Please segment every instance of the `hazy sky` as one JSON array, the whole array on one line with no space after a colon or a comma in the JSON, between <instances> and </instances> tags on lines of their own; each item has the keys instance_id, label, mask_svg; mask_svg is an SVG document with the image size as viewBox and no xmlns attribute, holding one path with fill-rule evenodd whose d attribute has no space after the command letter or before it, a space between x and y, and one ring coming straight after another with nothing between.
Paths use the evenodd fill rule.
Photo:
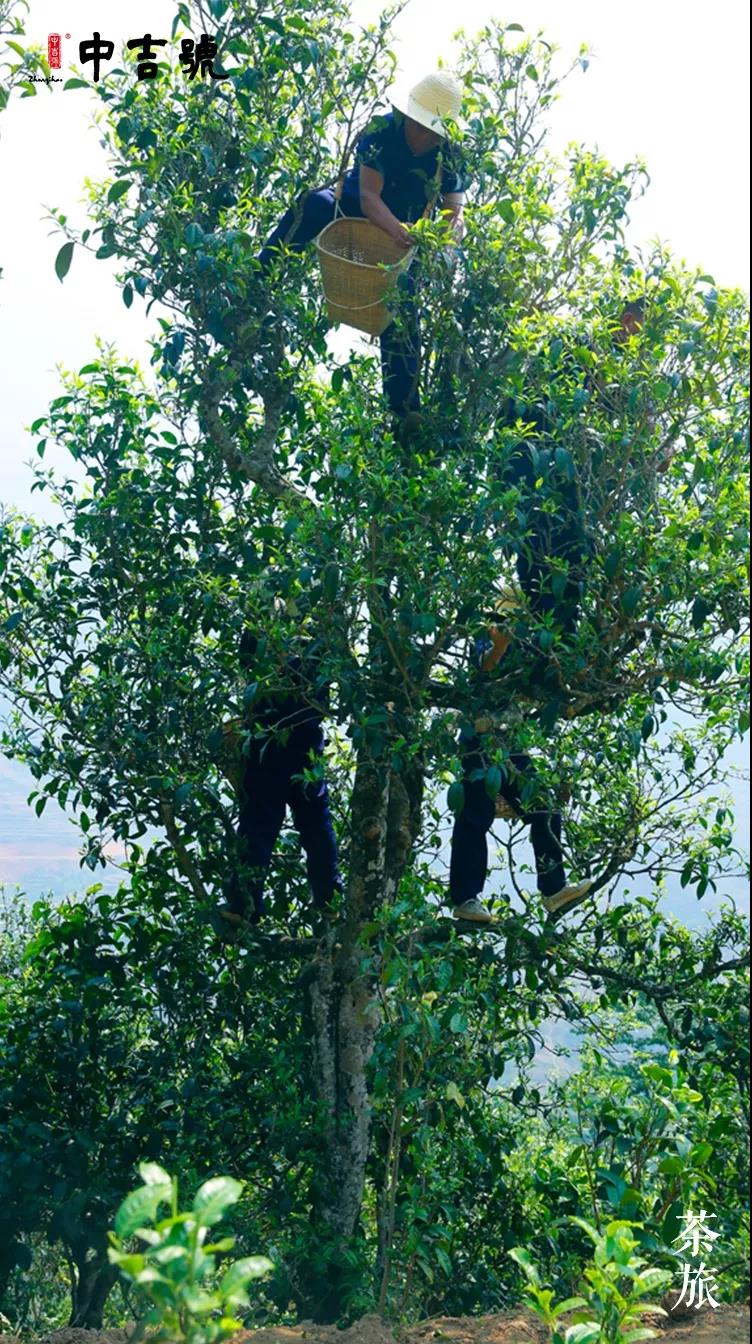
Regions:
<instances>
[{"instance_id":1,"label":"hazy sky","mask_svg":"<svg viewBox=\"0 0 752 1344\"><path fill-rule=\"evenodd\" d=\"M589 71L570 80L551 116L553 149L574 140L595 145L616 163L640 154L647 162L653 180L647 196L633 211L632 239L637 243L659 235L682 257L712 273L720 284L749 287L749 109L749 7L740 0L717 0L712 6L693 0L635 0L628 5L606 0L519 0L502 8L489 0L464 0L461 6L413 0L397 23L401 66L405 76L418 78L441 58L451 66L451 35L461 25L471 34L492 16L540 30L569 57L586 41L594 50ZM13 101L0 120L0 170L5 199L0 221L0 380L0 500L40 512L40 497L28 495L31 442L24 430L58 391L57 362L76 369L93 357L95 333L117 343L123 354L147 362L143 305L125 310L118 290L107 281L114 267L78 252L63 286L54 276L54 258L62 240L44 220L45 206L56 205L80 223L83 182L101 172L104 158L92 120L93 102L85 91L63 93L59 86L34 98ZM33 0L29 36L45 44L48 31L72 34L64 49L64 61L75 62L78 42L97 29L118 43L146 32L168 37L174 5L163 0L131 0L108 17L99 0ZM57 884L61 865L70 861L71 882L77 872L75 835L59 813L40 823L24 810L25 773L7 764L0 773L0 810L5 804L6 822L0 825L0 876L23 881L33 867L35 878L47 840ZM355 15L367 22L382 8L371 0L356 0Z\"/></svg>"}]
</instances>

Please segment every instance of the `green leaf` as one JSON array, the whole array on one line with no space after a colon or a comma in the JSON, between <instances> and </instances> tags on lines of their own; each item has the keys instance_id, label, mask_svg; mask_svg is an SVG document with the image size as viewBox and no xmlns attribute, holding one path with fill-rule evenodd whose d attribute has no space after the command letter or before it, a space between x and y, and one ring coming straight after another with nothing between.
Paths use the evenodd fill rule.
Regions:
<instances>
[{"instance_id":1,"label":"green leaf","mask_svg":"<svg viewBox=\"0 0 752 1344\"><path fill-rule=\"evenodd\" d=\"M638 586L632 586L622 595L621 602L622 609L627 616L631 617L634 615L642 596L642 588Z\"/></svg>"},{"instance_id":2,"label":"green leaf","mask_svg":"<svg viewBox=\"0 0 752 1344\"><path fill-rule=\"evenodd\" d=\"M198 1315L208 1316L216 1308L221 1305L219 1295L212 1292L205 1292L197 1288L185 1287L182 1291L182 1304L188 1311Z\"/></svg>"},{"instance_id":3,"label":"green leaf","mask_svg":"<svg viewBox=\"0 0 752 1344\"><path fill-rule=\"evenodd\" d=\"M697 630L701 629L713 609L712 604L702 597L698 595L695 599L693 604L691 616L693 628Z\"/></svg>"},{"instance_id":4,"label":"green leaf","mask_svg":"<svg viewBox=\"0 0 752 1344\"><path fill-rule=\"evenodd\" d=\"M586 1300L580 1296L574 1296L564 1300L557 1304L554 1314L557 1318L560 1315L588 1306Z\"/></svg>"},{"instance_id":5,"label":"green leaf","mask_svg":"<svg viewBox=\"0 0 752 1344\"><path fill-rule=\"evenodd\" d=\"M87 81L76 78L71 78L66 80L63 86L63 91L79 88L88 88L89 86Z\"/></svg>"},{"instance_id":6,"label":"green leaf","mask_svg":"<svg viewBox=\"0 0 752 1344\"><path fill-rule=\"evenodd\" d=\"M330 603L334 603L338 593L340 581L340 571L338 565L333 562L329 562L325 567L323 574L323 590L326 600Z\"/></svg>"},{"instance_id":7,"label":"green leaf","mask_svg":"<svg viewBox=\"0 0 752 1344\"><path fill-rule=\"evenodd\" d=\"M55 260L55 272L59 280L62 282L70 269L75 242L67 241L60 249Z\"/></svg>"},{"instance_id":8,"label":"green leaf","mask_svg":"<svg viewBox=\"0 0 752 1344\"><path fill-rule=\"evenodd\" d=\"M133 184L131 180L127 179L123 179L113 184L108 193L107 199L109 203L113 203L117 201L125 195Z\"/></svg>"},{"instance_id":9,"label":"green leaf","mask_svg":"<svg viewBox=\"0 0 752 1344\"><path fill-rule=\"evenodd\" d=\"M681 1201L676 1201L670 1207L665 1217L661 1226L661 1235L664 1242L667 1246L671 1245L678 1235L682 1227L682 1219L684 1211L683 1205Z\"/></svg>"},{"instance_id":10,"label":"green leaf","mask_svg":"<svg viewBox=\"0 0 752 1344\"><path fill-rule=\"evenodd\" d=\"M134 1280L138 1285L151 1284L156 1283L169 1285L170 1281L153 1266L148 1265L136 1275Z\"/></svg>"},{"instance_id":11,"label":"green leaf","mask_svg":"<svg viewBox=\"0 0 752 1344\"><path fill-rule=\"evenodd\" d=\"M450 1258L446 1252L442 1247L436 1246L435 1249L435 1255L438 1262L441 1267L448 1276L452 1273L452 1263Z\"/></svg>"},{"instance_id":12,"label":"green leaf","mask_svg":"<svg viewBox=\"0 0 752 1344\"><path fill-rule=\"evenodd\" d=\"M612 549L606 557L604 564L604 571L609 581L613 580L619 568L621 559L621 555L619 549Z\"/></svg>"},{"instance_id":13,"label":"green leaf","mask_svg":"<svg viewBox=\"0 0 752 1344\"><path fill-rule=\"evenodd\" d=\"M497 765L493 765L487 769L485 776L484 783L485 790L487 795L491 800L495 800L499 793L502 780L502 774L500 769Z\"/></svg>"},{"instance_id":14,"label":"green leaf","mask_svg":"<svg viewBox=\"0 0 752 1344\"><path fill-rule=\"evenodd\" d=\"M599 1323L590 1321L592 1322L587 1322L579 1323L568 1328L565 1335L566 1344L598 1344L601 1339L601 1329Z\"/></svg>"},{"instance_id":15,"label":"green leaf","mask_svg":"<svg viewBox=\"0 0 752 1344\"><path fill-rule=\"evenodd\" d=\"M271 1260L263 1256L250 1256L234 1262L229 1268L221 1280L220 1292L224 1300L234 1304L234 1296L245 1289L248 1282L262 1278L274 1270L274 1266Z\"/></svg>"},{"instance_id":16,"label":"green leaf","mask_svg":"<svg viewBox=\"0 0 752 1344\"><path fill-rule=\"evenodd\" d=\"M149 1184L129 1194L122 1203L116 1215L114 1225L116 1234L123 1239L130 1237L143 1225L154 1221L160 1204L170 1201L172 1196L172 1182L165 1184Z\"/></svg>"},{"instance_id":17,"label":"green leaf","mask_svg":"<svg viewBox=\"0 0 752 1344\"><path fill-rule=\"evenodd\" d=\"M597 1230L585 1220L577 1216L569 1215L567 1220L580 1227L587 1235L591 1240L596 1247L599 1241L599 1236Z\"/></svg>"},{"instance_id":18,"label":"green leaf","mask_svg":"<svg viewBox=\"0 0 752 1344\"><path fill-rule=\"evenodd\" d=\"M132 1279L144 1269L145 1265L144 1255L130 1253L124 1254L110 1248L108 1252L108 1256L110 1263L117 1265L121 1272Z\"/></svg>"},{"instance_id":19,"label":"green leaf","mask_svg":"<svg viewBox=\"0 0 752 1344\"><path fill-rule=\"evenodd\" d=\"M158 1264L163 1265L173 1263L178 1260L185 1260L190 1254L190 1247L181 1245L169 1244L154 1249L150 1252L151 1256Z\"/></svg>"},{"instance_id":20,"label":"green leaf","mask_svg":"<svg viewBox=\"0 0 752 1344\"><path fill-rule=\"evenodd\" d=\"M449 809L456 815L460 814L464 808L465 798L465 790L463 782L456 779L450 786L448 791L447 800Z\"/></svg>"},{"instance_id":21,"label":"green leaf","mask_svg":"<svg viewBox=\"0 0 752 1344\"><path fill-rule=\"evenodd\" d=\"M23 618L23 611L16 611L7 618L3 624L3 629L10 632L16 628Z\"/></svg>"},{"instance_id":22,"label":"green leaf","mask_svg":"<svg viewBox=\"0 0 752 1344\"><path fill-rule=\"evenodd\" d=\"M221 1218L226 1210L239 1199L243 1188L242 1183L230 1177L215 1177L204 1183L199 1189L193 1201L193 1210L202 1226L211 1226Z\"/></svg>"},{"instance_id":23,"label":"green leaf","mask_svg":"<svg viewBox=\"0 0 752 1344\"><path fill-rule=\"evenodd\" d=\"M660 1161L658 1169L661 1174L671 1176L680 1174L684 1168L684 1163L682 1159L675 1155L669 1155Z\"/></svg>"},{"instance_id":24,"label":"green leaf","mask_svg":"<svg viewBox=\"0 0 752 1344\"><path fill-rule=\"evenodd\" d=\"M646 1078L655 1083L662 1086L671 1087L673 1082L673 1078L670 1070L656 1061L652 1061L642 1067L641 1071Z\"/></svg>"},{"instance_id":25,"label":"green leaf","mask_svg":"<svg viewBox=\"0 0 752 1344\"><path fill-rule=\"evenodd\" d=\"M502 198L497 204L498 210L503 220L508 224L514 223L515 217L514 203L511 198Z\"/></svg>"},{"instance_id":26,"label":"green leaf","mask_svg":"<svg viewBox=\"0 0 752 1344\"><path fill-rule=\"evenodd\" d=\"M509 1250L509 1255L522 1270L528 1280L534 1287L541 1287L541 1281L539 1273L526 1249L520 1247L516 1247Z\"/></svg>"},{"instance_id":27,"label":"green leaf","mask_svg":"<svg viewBox=\"0 0 752 1344\"><path fill-rule=\"evenodd\" d=\"M574 463L571 455L567 449L560 446L555 450L555 461L558 470L570 480L574 480Z\"/></svg>"},{"instance_id":28,"label":"green leaf","mask_svg":"<svg viewBox=\"0 0 752 1344\"><path fill-rule=\"evenodd\" d=\"M157 1163L149 1162L140 1163L138 1170L142 1180L147 1185L158 1185L160 1186L171 1185L171 1178L167 1172Z\"/></svg>"},{"instance_id":29,"label":"green leaf","mask_svg":"<svg viewBox=\"0 0 752 1344\"><path fill-rule=\"evenodd\" d=\"M466 1104L464 1098L455 1082L450 1082L446 1084L445 1093L445 1098L450 1101L454 1101L460 1109L464 1109Z\"/></svg>"}]
</instances>

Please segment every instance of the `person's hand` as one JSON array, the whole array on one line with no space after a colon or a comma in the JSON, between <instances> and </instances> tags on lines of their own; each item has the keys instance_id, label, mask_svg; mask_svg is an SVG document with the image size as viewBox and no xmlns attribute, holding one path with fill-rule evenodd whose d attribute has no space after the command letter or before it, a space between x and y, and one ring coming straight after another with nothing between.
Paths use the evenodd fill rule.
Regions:
<instances>
[{"instance_id":1,"label":"person's hand","mask_svg":"<svg viewBox=\"0 0 752 1344\"><path fill-rule=\"evenodd\" d=\"M414 240L407 228L398 223L391 233L394 242L406 250L414 246Z\"/></svg>"}]
</instances>

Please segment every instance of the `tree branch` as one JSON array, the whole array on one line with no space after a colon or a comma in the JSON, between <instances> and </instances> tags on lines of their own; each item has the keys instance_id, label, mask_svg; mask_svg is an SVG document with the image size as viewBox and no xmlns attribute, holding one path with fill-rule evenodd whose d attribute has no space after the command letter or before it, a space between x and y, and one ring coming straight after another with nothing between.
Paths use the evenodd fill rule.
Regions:
<instances>
[{"instance_id":1,"label":"tree branch","mask_svg":"<svg viewBox=\"0 0 752 1344\"><path fill-rule=\"evenodd\" d=\"M176 857L179 869L183 875L188 881L194 894L200 902L208 904L210 899L191 856L180 835L175 819L173 805L165 798L161 799L161 814L167 835Z\"/></svg>"}]
</instances>

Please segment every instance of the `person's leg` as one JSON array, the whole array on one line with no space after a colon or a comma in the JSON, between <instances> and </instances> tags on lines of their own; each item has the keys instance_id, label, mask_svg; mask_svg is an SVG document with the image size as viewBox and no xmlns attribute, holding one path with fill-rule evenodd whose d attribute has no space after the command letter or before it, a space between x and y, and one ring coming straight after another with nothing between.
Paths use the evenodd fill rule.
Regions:
<instances>
[{"instance_id":1,"label":"person's leg","mask_svg":"<svg viewBox=\"0 0 752 1344\"><path fill-rule=\"evenodd\" d=\"M449 894L451 904L456 907L476 898L481 894L486 881L488 860L487 834L494 820L494 804L486 792L484 778L471 779L476 770L485 773L485 763L476 742L463 760L464 807L455 820L451 843Z\"/></svg>"},{"instance_id":2,"label":"person's leg","mask_svg":"<svg viewBox=\"0 0 752 1344\"><path fill-rule=\"evenodd\" d=\"M294 823L306 856L307 875L315 907L320 911L329 905L335 892L342 890L342 881L338 865L338 855L327 784L323 778L307 783L298 778L292 778L288 798ZM300 760L296 773L312 767L316 757Z\"/></svg>"},{"instance_id":3,"label":"person's leg","mask_svg":"<svg viewBox=\"0 0 752 1344\"><path fill-rule=\"evenodd\" d=\"M562 890L566 883L561 842L562 823L560 814L540 805L543 800L535 796L536 774L534 764L526 753L517 753L509 757L509 769L500 787L501 795L522 821L530 827L530 838L534 853L539 889L544 896L550 896ZM523 801L523 794L531 800L531 807Z\"/></svg>"},{"instance_id":4,"label":"person's leg","mask_svg":"<svg viewBox=\"0 0 752 1344\"><path fill-rule=\"evenodd\" d=\"M329 187L307 194L286 212L266 242L258 257L262 269L266 271L281 246L300 252L335 218L335 195Z\"/></svg>"},{"instance_id":5,"label":"person's leg","mask_svg":"<svg viewBox=\"0 0 752 1344\"><path fill-rule=\"evenodd\" d=\"M272 855L284 821L288 781L278 747L272 742L263 748L253 746L243 777L238 828L238 869L232 876L228 897L228 906L232 913L247 916L257 923L264 911L263 890Z\"/></svg>"},{"instance_id":6,"label":"person's leg","mask_svg":"<svg viewBox=\"0 0 752 1344\"><path fill-rule=\"evenodd\" d=\"M383 385L384 396L391 411L399 421L412 412L418 412L420 407L419 386L420 362L420 329L416 295L416 277L409 271L403 273L400 279L401 302L399 320L392 323L383 333L380 338Z\"/></svg>"}]
</instances>

